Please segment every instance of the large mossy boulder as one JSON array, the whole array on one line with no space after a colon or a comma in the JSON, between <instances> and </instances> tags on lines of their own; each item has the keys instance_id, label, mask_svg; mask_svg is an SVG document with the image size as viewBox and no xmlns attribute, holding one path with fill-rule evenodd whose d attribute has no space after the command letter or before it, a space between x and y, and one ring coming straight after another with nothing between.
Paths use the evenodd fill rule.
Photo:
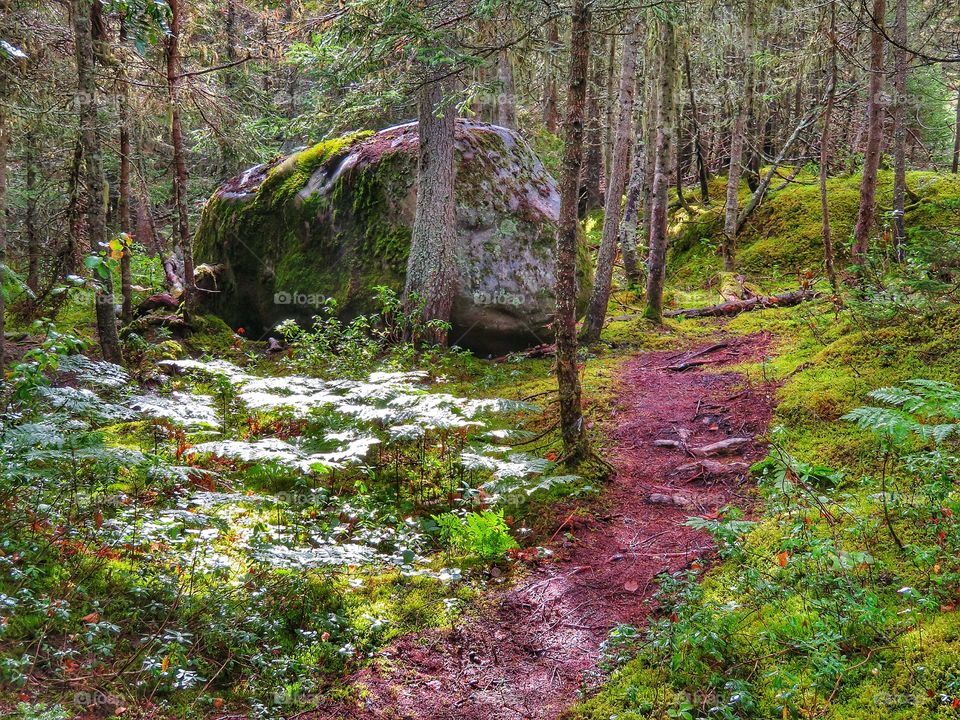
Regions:
<instances>
[{"instance_id":1,"label":"large mossy boulder","mask_svg":"<svg viewBox=\"0 0 960 720\"><path fill-rule=\"evenodd\" d=\"M345 318L375 309L375 287L386 286L402 292L416 201L417 125L413 122L374 133L355 133L250 169L220 187L205 207L195 241L196 260L218 267L216 293L205 293L214 311L231 324L261 334L288 317L305 323L318 313L317 302L331 296ZM458 289L452 312L451 342L484 354L497 354L551 341L554 307L555 233L560 201L556 183L526 143L509 129L458 120L456 202L458 245ZM589 255L583 243L578 271L581 302L589 291L591 278Z\"/></svg>"}]
</instances>

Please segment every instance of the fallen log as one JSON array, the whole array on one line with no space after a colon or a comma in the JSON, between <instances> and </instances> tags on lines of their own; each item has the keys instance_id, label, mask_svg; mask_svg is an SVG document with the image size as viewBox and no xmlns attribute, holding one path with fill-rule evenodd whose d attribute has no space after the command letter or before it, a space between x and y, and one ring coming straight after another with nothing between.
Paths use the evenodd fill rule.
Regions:
<instances>
[{"instance_id":1,"label":"fallen log","mask_svg":"<svg viewBox=\"0 0 960 720\"><path fill-rule=\"evenodd\" d=\"M177 310L180 304L180 299L168 293L160 293L151 296L140 302L136 309L135 317L142 317L156 310L168 310L173 311Z\"/></svg>"},{"instance_id":2,"label":"fallen log","mask_svg":"<svg viewBox=\"0 0 960 720\"><path fill-rule=\"evenodd\" d=\"M822 295L817 292L806 288L777 295L756 297L743 300L729 301L716 305L700 308L691 308L674 310L663 313L667 317L683 317L688 318L735 315L747 311L775 307L790 307L805 301L814 300Z\"/></svg>"}]
</instances>

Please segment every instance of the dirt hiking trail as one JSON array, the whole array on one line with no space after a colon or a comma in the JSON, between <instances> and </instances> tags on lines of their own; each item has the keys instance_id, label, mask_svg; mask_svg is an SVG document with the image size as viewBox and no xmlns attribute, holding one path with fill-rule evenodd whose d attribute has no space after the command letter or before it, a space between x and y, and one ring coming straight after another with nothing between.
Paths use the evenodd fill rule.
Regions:
<instances>
[{"instance_id":1,"label":"dirt hiking trail","mask_svg":"<svg viewBox=\"0 0 960 720\"><path fill-rule=\"evenodd\" d=\"M554 557L504 591L490 593L483 606L457 621L456 629L403 636L381 651L372 664L351 677L360 704L329 704L303 715L315 720L341 718L504 720L555 718L573 702L585 672L597 666L600 645L618 622L642 626L651 612L658 573L678 571L712 552L711 538L684 525L686 519L736 501L748 465L765 456L762 440L773 410L772 386L749 386L741 375L717 368L762 358L770 340L766 335L718 339L683 351L644 353L625 363L617 379L618 407L612 417L604 419L614 446L607 457L617 470L592 515L564 527L557 537L569 530L574 538L553 543Z\"/></svg>"}]
</instances>

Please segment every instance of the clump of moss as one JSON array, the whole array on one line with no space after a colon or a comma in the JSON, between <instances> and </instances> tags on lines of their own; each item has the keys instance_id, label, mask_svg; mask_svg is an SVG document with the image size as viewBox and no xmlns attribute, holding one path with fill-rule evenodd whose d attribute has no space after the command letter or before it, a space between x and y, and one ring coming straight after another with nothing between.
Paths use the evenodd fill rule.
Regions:
<instances>
[{"instance_id":1,"label":"clump of moss","mask_svg":"<svg viewBox=\"0 0 960 720\"><path fill-rule=\"evenodd\" d=\"M772 277L786 277L810 270L818 274L823 264L823 247L819 184L815 173L802 171L783 189L770 191L745 226L738 239L737 269L748 274ZM671 216L672 246L670 256L670 269L672 281L686 286L705 283L719 270L723 219L723 195L712 188L713 203L710 207L691 202L692 213L677 206ZM907 205L905 219L908 233L934 227L948 227L956 224L956 201L960 194L960 181L956 176L929 172L910 172L907 177L910 199ZM854 174L827 179L832 234L838 261L846 257L858 210L861 176ZM888 227L892 203L893 176L891 171L881 171L878 178L878 222L881 228ZM740 194L741 207L750 195L744 182ZM890 239L884 234L880 243L889 245Z\"/></svg>"}]
</instances>

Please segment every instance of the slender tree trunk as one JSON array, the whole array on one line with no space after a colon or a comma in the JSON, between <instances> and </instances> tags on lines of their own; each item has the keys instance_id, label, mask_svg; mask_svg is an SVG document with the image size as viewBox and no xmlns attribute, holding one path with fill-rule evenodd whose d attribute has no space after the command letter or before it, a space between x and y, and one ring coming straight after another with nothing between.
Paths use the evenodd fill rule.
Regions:
<instances>
[{"instance_id":1,"label":"slender tree trunk","mask_svg":"<svg viewBox=\"0 0 960 720\"><path fill-rule=\"evenodd\" d=\"M686 150L689 146L692 150L692 140L688 142L683 119L684 115L682 105L678 104L675 123L677 139L675 143L676 150L675 169L676 190L679 206L689 213L693 212L685 197L683 184L689 165L688 160L689 154Z\"/></svg>"},{"instance_id":2,"label":"slender tree trunk","mask_svg":"<svg viewBox=\"0 0 960 720\"><path fill-rule=\"evenodd\" d=\"M608 57L606 69L605 113L606 117L604 139L604 177L609 178L611 174L615 127L615 95L617 39L616 35L610 35L608 46Z\"/></svg>"},{"instance_id":3,"label":"slender tree trunk","mask_svg":"<svg viewBox=\"0 0 960 720\"><path fill-rule=\"evenodd\" d=\"M602 330L611 291L613 267L617 251L617 242L621 229L622 203L627 181L632 127L637 58L642 25L632 17L633 30L625 40L620 74L617 125L610 162L610 170L607 182L602 235L593 288L580 336L580 341L589 344L598 341Z\"/></svg>"},{"instance_id":4,"label":"slender tree trunk","mask_svg":"<svg viewBox=\"0 0 960 720\"><path fill-rule=\"evenodd\" d=\"M590 450L582 409L580 380L577 362L576 313L577 281L576 268L579 223L578 218L579 184L583 161L584 129L584 110L586 102L591 20L588 0L573 0L573 7L567 112L565 127L563 171L560 185L561 203L557 236L556 269L556 369L559 393L561 425L565 461L574 465L589 456Z\"/></svg>"},{"instance_id":5,"label":"slender tree trunk","mask_svg":"<svg viewBox=\"0 0 960 720\"><path fill-rule=\"evenodd\" d=\"M456 292L456 250L455 185L456 174L455 157L455 108L449 100L451 80L427 78L419 92L418 101L419 131L419 152L416 206L404 296L408 313L421 312L423 322L437 321L448 322ZM447 342L446 332L433 332L433 339L443 344Z\"/></svg>"},{"instance_id":6,"label":"slender tree trunk","mask_svg":"<svg viewBox=\"0 0 960 720\"><path fill-rule=\"evenodd\" d=\"M548 53L546 59L546 76L544 97L543 118L546 130L552 134L556 134L557 130L558 116L556 60L555 54L560 45L558 28L556 20L550 20L547 26L547 37Z\"/></svg>"},{"instance_id":7,"label":"slender tree trunk","mask_svg":"<svg viewBox=\"0 0 960 720\"><path fill-rule=\"evenodd\" d=\"M860 191L860 203L851 255L855 263L860 264L866 259L876 208L876 196L877 178L881 155L883 128L883 101L881 94L883 83L884 51L884 37L880 28L874 28L871 33L871 54L869 92L867 111L867 145ZM872 15L876 23L883 24L886 10L885 0L873 0Z\"/></svg>"},{"instance_id":8,"label":"slender tree trunk","mask_svg":"<svg viewBox=\"0 0 960 720\"><path fill-rule=\"evenodd\" d=\"M186 194L188 185L180 107L179 105L180 69L179 43L182 30L182 15L180 7L180 0L167 0L170 11L170 32L166 40L167 85L171 122L171 140L173 148L173 163L174 167L173 186L177 218L177 241L182 257L184 274L183 281L184 288L182 300L185 312L189 312L194 302L195 288L194 265L189 225L189 220Z\"/></svg>"},{"instance_id":9,"label":"slender tree trunk","mask_svg":"<svg viewBox=\"0 0 960 720\"><path fill-rule=\"evenodd\" d=\"M39 290L39 272L41 247L37 224L37 212L38 206L37 169L39 151L35 129L31 129L26 136L25 178L26 202L25 228L27 243L27 256L28 262L26 284L30 291L36 296ZM33 306L33 298L29 304Z\"/></svg>"},{"instance_id":10,"label":"slender tree trunk","mask_svg":"<svg viewBox=\"0 0 960 720\"><path fill-rule=\"evenodd\" d=\"M689 51L686 51L684 57L684 67L688 90L688 94L693 128L693 139L697 168L697 174L700 187L701 199L703 203L709 203L709 194L708 175L703 150L698 108L692 83L691 63Z\"/></svg>"},{"instance_id":11,"label":"slender tree trunk","mask_svg":"<svg viewBox=\"0 0 960 720\"><path fill-rule=\"evenodd\" d=\"M5 283L6 267L6 213L7 191L7 172L8 150L10 143L10 124L5 102L0 102L0 381L2 381L6 367L6 352L5 329L6 306L4 293L2 289ZM0 97L7 98L7 83L5 73L0 70Z\"/></svg>"},{"instance_id":12,"label":"slender tree trunk","mask_svg":"<svg viewBox=\"0 0 960 720\"><path fill-rule=\"evenodd\" d=\"M897 0L894 33L895 44L893 49L895 61L894 87L895 91L893 149L894 159L893 222L893 239L895 254L898 262L903 262L906 238L905 220L906 176L906 148L907 128L906 124L907 58L905 47L907 40L907 10L908 0Z\"/></svg>"},{"instance_id":13,"label":"slender tree trunk","mask_svg":"<svg viewBox=\"0 0 960 720\"><path fill-rule=\"evenodd\" d=\"M637 284L641 278L637 252L637 234L642 195L645 176L645 134L643 125L645 113L644 98L645 86L642 78L638 77L635 89L635 93L640 95L640 102L634 102L636 124L634 149L632 155L632 169L627 188L619 238L622 260L625 274L630 284Z\"/></svg>"},{"instance_id":14,"label":"slender tree trunk","mask_svg":"<svg viewBox=\"0 0 960 720\"><path fill-rule=\"evenodd\" d=\"M133 226L131 222L130 199L131 192L130 183L130 170L131 150L130 127L129 90L125 71L121 70L119 81L120 92L119 101L120 105L119 112L120 129L119 134L119 173L118 204L119 226L123 245L120 266L122 307L121 318L124 325L133 321L133 299L131 262ZM125 26L121 31L121 41L126 39Z\"/></svg>"},{"instance_id":15,"label":"slender tree trunk","mask_svg":"<svg viewBox=\"0 0 960 720\"><path fill-rule=\"evenodd\" d=\"M675 86L677 72L676 57L676 29L668 19L660 19L661 66L660 83L660 94L657 125L656 160L652 194L650 245L647 264L647 303L644 313L645 317L658 323L662 321L664 284L666 271L668 194L672 173L671 164L674 156Z\"/></svg>"},{"instance_id":16,"label":"slender tree trunk","mask_svg":"<svg viewBox=\"0 0 960 720\"><path fill-rule=\"evenodd\" d=\"M743 159L752 94L749 90L752 84L754 4L752 0L747 0L747 4L743 32L744 38L743 67L746 85L741 92L732 131L726 194L724 229L721 247L724 270L729 272L735 270L739 207L738 195L743 168Z\"/></svg>"},{"instance_id":17,"label":"slender tree trunk","mask_svg":"<svg viewBox=\"0 0 960 720\"><path fill-rule=\"evenodd\" d=\"M734 121L734 126L731 138L730 161L727 180L724 229L721 250L723 258L723 267L725 271L734 271L735 263L737 232L737 221L739 214L739 203L738 199L740 183L742 172L742 162L747 120L746 114L740 110Z\"/></svg>"},{"instance_id":18,"label":"slender tree trunk","mask_svg":"<svg viewBox=\"0 0 960 720\"><path fill-rule=\"evenodd\" d=\"M951 170L953 174L957 174L960 167L960 87L957 88L956 111L955 134L953 156Z\"/></svg>"},{"instance_id":19,"label":"slender tree trunk","mask_svg":"<svg viewBox=\"0 0 960 720\"><path fill-rule=\"evenodd\" d=\"M238 0L226 0L225 30L226 40L225 46L227 59L230 63L234 61L238 58L237 51L237 4Z\"/></svg>"},{"instance_id":20,"label":"slender tree trunk","mask_svg":"<svg viewBox=\"0 0 960 720\"><path fill-rule=\"evenodd\" d=\"M604 82L604 58L602 53L595 53L592 59L592 79L589 84L587 114L585 173L581 194L583 198L581 210L581 216L603 205L603 195L601 189L603 170L603 130L600 115L601 104L600 99Z\"/></svg>"},{"instance_id":21,"label":"slender tree trunk","mask_svg":"<svg viewBox=\"0 0 960 720\"><path fill-rule=\"evenodd\" d=\"M516 129L516 110L513 66L506 50L501 50L497 57L497 70L500 89L498 104L498 125L511 129Z\"/></svg>"},{"instance_id":22,"label":"slender tree trunk","mask_svg":"<svg viewBox=\"0 0 960 720\"><path fill-rule=\"evenodd\" d=\"M105 193L105 180L100 142L98 135L98 104L94 64L95 60L91 16L91 5L89 0L72 0L75 35L75 48L78 77L78 94L80 113L80 135L85 165L87 198L86 217L91 250L100 254L107 240L106 216L104 199ZM97 325L103 358L109 362L120 363L122 358L116 324L114 300L111 275L107 273L105 277L96 277L97 287L95 308Z\"/></svg>"},{"instance_id":23,"label":"slender tree trunk","mask_svg":"<svg viewBox=\"0 0 960 720\"><path fill-rule=\"evenodd\" d=\"M820 142L819 175L819 182L825 267L828 279L835 292L838 288L836 274L834 266L834 255L827 189L827 180L830 155L830 132L836 91L837 73L835 22L835 4L831 0L830 9L830 53L829 64L830 72L826 94L826 103L823 118L823 125Z\"/></svg>"},{"instance_id":24,"label":"slender tree trunk","mask_svg":"<svg viewBox=\"0 0 960 720\"><path fill-rule=\"evenodd\" d=\"M656 160L657 125L659 113L660 99L656 73L652 71L648 73L648 110L645 127L645 151L644 178L641 192L642 208L642 238L643 248L648 251L650 245L653 198L653 188ZM649 58L659 57L659 51L655 42L648 49Z\"/></svg>"},{"instance_id":25,"label":"slender tree trunk","mask_svg":"<svg viewBox=\"0 0 960 720\"><path fill-rule=\"evenodd\" d=\"M624 205L623 217L619 239L621 256L625 274L629 284L637 284L640 279L640 271L637 247L637 237L644 179L644 150L640 133L638 131L633 160L633 167L627 189Z\"/></svg>"}]
</instances>

